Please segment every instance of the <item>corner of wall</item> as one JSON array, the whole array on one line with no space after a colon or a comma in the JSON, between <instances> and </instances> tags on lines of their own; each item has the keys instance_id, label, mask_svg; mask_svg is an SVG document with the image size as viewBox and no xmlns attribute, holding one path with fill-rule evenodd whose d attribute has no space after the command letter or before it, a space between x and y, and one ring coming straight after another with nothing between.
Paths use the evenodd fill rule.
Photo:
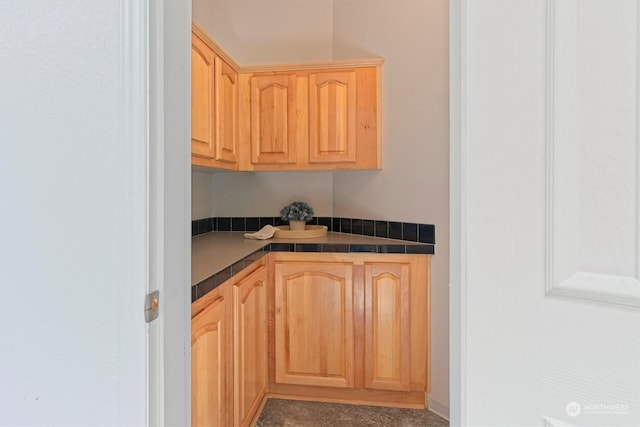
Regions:
<instances>
[{"instance_id":1,"label":"corner of wall","mask_svg":"<svg viewBox=\"0 0 640 427\"><path fill-rule=\"evenodd\" d=\"M191 216L193 220L211 217L215 216L214 199L213 174L192 170L191 177L192 181L191 192Z\"/></svg>"},{"instance_id":2,"label":"corner of wall","mask_svg":"<svg viewBox=\"0 0 640 427\"><path fill-rule=\"evenodd\" d=\"M428 399L428 410L445 419L449 422L449 406L445 404L434 399L429 395L427 401Z\"/></svg>"}]
</instances>

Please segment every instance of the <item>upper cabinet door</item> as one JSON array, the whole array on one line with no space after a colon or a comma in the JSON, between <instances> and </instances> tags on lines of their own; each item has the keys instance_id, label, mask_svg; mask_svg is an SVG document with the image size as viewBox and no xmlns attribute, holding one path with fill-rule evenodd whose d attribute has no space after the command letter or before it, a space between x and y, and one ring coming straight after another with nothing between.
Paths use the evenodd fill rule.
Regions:
<instances>
[{"instance_id":1,"label":"upper cabinet door","mask_svg":"<svg viewBox=\"0 0 640 427\"><path fill-rule=\"evenodd\" d=\"M201 39L194 35L192 37L192 101L191 105L192 109L192 155L210 158L215 157L215 134L214 117L215 87L214 83L215 71L215 54Z\"/></svg>"},{"instance_id":2,"label":"upper cabinet door","mask_svg":"<svg viewBox=\"0 0 640 427\"><path fill-rule=\"evenodd\" d=\"M338 72L315 73L309 75L309 163L317 163L356 162L357 139L356 98L356 72L352 71Z\"/></svg>"},{"instance_id":3,"label":"upper cabinet door","mask_svg":"<svg viewBox=\"0 0 640 427\"><path fill-rule=\"evenodd\" d=\"M219 57L216 57L215 88L216 95L215 100L215 142L215 159L221 162L234 163L238 163L238 132L237 128L238 96L238 75L237 71Z\"/></svg>"},{"instance_id":4,"label":"upper cabinet door","mask_svg":"<svg viewBox=\"0 0 640 427\"><path fill-rule=\"evenodd\" d=\"M296 81L295 74L287 75L269 75L253 75L250 80L250 98L251 120L250 136L251 156L251 164L296 164Z\"/></svg>"}]
</instances>

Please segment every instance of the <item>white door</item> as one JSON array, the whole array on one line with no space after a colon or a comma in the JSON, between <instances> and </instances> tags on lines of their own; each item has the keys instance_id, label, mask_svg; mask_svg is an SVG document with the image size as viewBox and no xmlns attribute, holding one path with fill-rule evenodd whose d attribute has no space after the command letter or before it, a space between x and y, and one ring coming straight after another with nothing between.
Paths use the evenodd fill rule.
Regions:
<instances>
[{"instance_id":1,"label":"white door","mask_svg":"<svg viewBox=\"0 0 640 427\"><path fill-rule=\"evenodd\" d=\"M488 426L640 426L640 6L638 0L460 0L451 2L452 117L451 178L452 197L451 314L451 425Z\"/></svg>"},{"instance_id":2,"label":"white door","mask_svg":"<svg viewBox=\"0 0 640 427\"><path fill-rule=\"evenodd\" d=\"M189 292L190 288L190 161L189 150L190 2L160 2L37 0L20 1L0 0L0 426L79 426L98 425L129 426L186 426L190 424ZM161 290L161 316L149 327L143 319L144 298L148 288Z\"/></svg>"}]
</instances>

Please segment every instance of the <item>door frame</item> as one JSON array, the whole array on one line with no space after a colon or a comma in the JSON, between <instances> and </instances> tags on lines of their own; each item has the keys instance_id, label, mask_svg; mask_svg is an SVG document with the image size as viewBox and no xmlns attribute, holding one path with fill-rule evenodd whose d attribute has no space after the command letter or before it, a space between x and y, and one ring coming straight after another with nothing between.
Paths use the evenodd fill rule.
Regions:
<instances>
[{"instance_id":1,"label":"door frame","mask_svg":"<svg viewBox=\"0 0 640 427\"><path fill-rule=\"evenodd\" d=\"M144 228L146 247L146 292L158 290L160 294L160 316L147 325L147 361L141 366L146 366L147 387L146 426L191 425L190 291L191 277L191 198L190 135L191 131L190 66L191 2L174 2L169 0L133 2L120 0L122 14L120 35L122 60L121 67L123 84L121 92L122 137L138 144L131 144L141 151L135 154L147 165L144 171L133 171L145 175L146 188L130 190L135 194L145 194L146 214L144 219L136 223ZM132 301L139 306L140 317L131 321L142 322L143 301Z\"/></svg>"},{"instance_id":2,"label":"door frame","mask_svg":"<svg viewBox=\"0 0 640 427\"><path fill-rule=\"evenodd\" d=\"M149 1L149 153L149 266L151 291L155 283L161 294L161 308L164 312L155 336L150 326L149 380L150 388L150 425L191 425L191 365L190 344L191 226L191 160L190 144L191 122L191 59L190 55L191 13L191 2L179 2L165 0L158 2Z\"/></svg>"},{"instance_id":3,"label":"door frame","mask_svg":"<svg viewBox=\"0 0 640 427\"><path fill-rule=\"evenodd\" d=\"M449 417L451 426L466 426L466 290L467 286L466 273L466 232L465 223L467 212L464 202L466 193L466 168L465 155L466 151L465 128L465 79L466 75L465 62L466 46L465 42L466 28L466 0L450 0L449 5L450 98L450 273L450 296L449 319L450 342L449 347L450 382Z\"/></svg>"},{"instance_id":4,"label":"door frame","mask_svg":"<svg viewBox=\"0 0 640 427\"><path fill-rule=\"evenodd\" d=\"M191 23L191 2L150 2L146 4L121 0L122 11L132 17L123 28L123 40L132 47L127 58L135 62L143 48L138 45L141 36L148 44L148 75L140 76L139 64L133 65L134 81L130 95L139 94L140 90L149 88L149 97L143 109L149 126L147 150L148 166L148 257L149 287L161 290L161 310L165 312L158 322L158 330L149 329L148 402L148 425L190 425L190 347L187 339L190 335L190 301L182 286L190 281L190 233L188 229L191 189L189 140L190 130L190 60L187 49ZM466 425L465 327L466 283L465 265L466 233L464 226L466 207L463 203L465 191L464 86L464 23L466 0L449 0L450 88L450 221L451 227L450 248L450 422L452 426ZM125 131L140 132L138 119ZM178 285L169 286L169 280L178 278ZM182 146L169 141L183 141ZM149 12L147 16L140 8Z\"/></svg>"}]
</instances>

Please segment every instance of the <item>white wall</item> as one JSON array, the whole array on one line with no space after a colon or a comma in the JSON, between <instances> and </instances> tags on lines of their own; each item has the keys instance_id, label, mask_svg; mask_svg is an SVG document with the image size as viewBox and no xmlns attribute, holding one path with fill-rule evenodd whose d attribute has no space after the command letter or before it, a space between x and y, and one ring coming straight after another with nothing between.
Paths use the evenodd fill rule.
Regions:
<instances>
[{"instance_id":1,"label":"white wall","mask_svg":"<svg viewBox=\"0 0 640 427\"><path fill-rule=\"evenodd\" d=\"M430 398L431 408L448 416L449 389L448 338L449 205L448 64L448 0L423 1L407 0L335 0L334 5L334 54L336 58L360 57L368 52L386 59L383 68L383 160L382 171L338 172L334 174L334 216L377 219L436 224L436 252L432 265L431 389Z\"/></svg>"},{"instance_id":2,"label":"white wall","mask_svg":"<svg viewBox=\"0 0 640 427\"><path fill-rule=\"evenodd\" d=\"M313 207L315 216L332 216L333 190L331 175L326 172L317 172L313 171L293 172L283 173L263 172L219 173L214 175L213 184L214 216L279 216L279 212L282 207L294 201L299 200L305 201Z\"/></svg>"},{"instance_id":3,"label":"white wall","mask_svg":"<svg viewBox=\"0 0 640 427\"><path fill-rule=\"evenodd\" d=\"M332 59L332 0L193 0L193 19L206 30L239 64L244 65L326 60Z\"/></svg>"},{"instance_id":4,"label":"white wall","mask_svg":"<svg viewBox=\"0 0 640 427\"><path fill-rule=\"evenodd\" d=\"M296 172L219 172L210 173L197 171L192 171L192 220L218 216L278 216L280 209L291 202L297 200L305 201L313 207L316 216L333 216L333 181L331 173L322 171Z\"/></svg>"},{"instance_id":5,"label":"white wall","mask_svg":"<svg viewBox=\"0 0 640 427\"><path fill-rule=\"evenodd\" d=\"M213 178L213 174L204 172L192 171L191 216L193 220L207 218L215 216L213 197L213 187L214 183Z\"/></svg>"},{"instance_id":6,"label":"white wall","mask_svg":"<svg viewBox=\"0 0 640 427\"><path fill-rule=\"evenodd\" d=\"M82 426L93 425L144 425L146 417L146 326L141 317L145 285L144 196L137 191L144 186L144 139L137 146L121 135L121 70L120 33L124 12L119 1L50 0L0 1L0 212L0 426L39 425Z\"/></svg>"}]
</instances>

